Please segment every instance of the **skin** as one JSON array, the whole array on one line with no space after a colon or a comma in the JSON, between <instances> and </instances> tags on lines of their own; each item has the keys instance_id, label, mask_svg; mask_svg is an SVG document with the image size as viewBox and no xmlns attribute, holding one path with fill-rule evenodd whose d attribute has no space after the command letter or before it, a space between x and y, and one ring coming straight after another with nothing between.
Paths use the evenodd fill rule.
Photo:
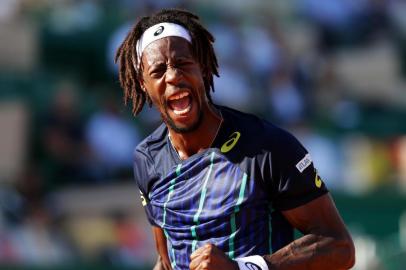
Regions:
<instances>
[{"instance_id":1,"label":"skin","mask_svg":"<svg viewBox=\"0 0 406 270\"><path fill-rule=\"evenodd\" d=\"M354 265L355 259L355 254L353 242L338 212L330 195L326 194L302 206L286 211L281 212L291 224L302 232L304 236L294 241L277 252L271 255L267 255L263 256L267 263L269 270L277 269L281 270L330 269L349 269ZM238 265L234 262L230 260L224 260L224 253L214 246L209 244L198 249L191 255L191 260L190 269L194 270L201 269L221 269L225 270L230 269L238 269Z\"/></svg>"},{"instance_id":2,"label":"skin","mask_svg":"<svg viewBox=\"0 0 406 270\"><path fill-rule=\"evenodd\" d=\"M141 84L160 113L169 130L171 140L181 159L186 159L196 153L210 147L221 122L221 117L212 104L208 102L204 87L201 67L193 55L191 45L184 39L177 37L166 37L150 44L144 51L142 56L143 72L143 79ZM301 231L304 235L272 255L263 256L267 263L270 270L275 269L349 269L354 265L355 255L353 242L338 212L330 195L326 194L306 204L282 213L293 226ZM211 243L197 249L191 256L190 270L197 270L205 269L210 270L231 270L238 269L237 263L226 256L224 252ZM159 257L153 270L166 270L171 269L164 232L161 228L153 226L153 233ZM182 91L187 91L191 95L192 108L188 114L180 116L176 115L168 104L168 97Z\"/></svg>"},{"instance_id":3,"label":"skin","mask_svg":"<svg viewBox=\"0 0 406 270\"><path fill-rule=\"evenodd\" d=\"M168 252L166 243L166 239L163 231L160 227L152 226L152 229L158 254L158 256L156 264L153 270L167 270L171 269L171 265L170 260L168 256Z\"/></svg>"},{"instance_id":4,"label":"skin","mask_svg":"<svg viewBox=\"0 0 406 270\"><path fill-rule=\"evenodd\" d=\"M219 114L212 104L208 102L205 91L203 78L200 66L194 57L190 43L184 39L179 37L165 37L154 42L147 46L142 54L143 74L143 80L141 83L143 90L147 92L155 106L161 114L163 120L167 124L173 145L178 152L181 159L185 159L209 147L215 136L222 119ZM178 116L169 108L168 99L171 95L182 92L187 90L192 100L192 109L184 116Z\"/></svg>"}]
</instances>

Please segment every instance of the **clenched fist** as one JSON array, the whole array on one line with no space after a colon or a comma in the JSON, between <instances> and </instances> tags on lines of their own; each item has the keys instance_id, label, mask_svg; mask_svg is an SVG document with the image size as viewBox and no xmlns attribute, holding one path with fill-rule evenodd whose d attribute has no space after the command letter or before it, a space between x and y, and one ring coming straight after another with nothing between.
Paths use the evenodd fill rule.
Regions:
<instances>
[{"instance_id":1,"label":"clenched fist","mask_svg":"<svg viewBox=\"0 0 406 270\"><path fill-rule=\"evenodd\" d=\"M190 255L191 262L189 266L191 270L237 270L239 269L237 262L234 261L228 258L226 254L221 250L212 244L206 244L199 248L194 252Z\"/></svg>"}]
</instances>

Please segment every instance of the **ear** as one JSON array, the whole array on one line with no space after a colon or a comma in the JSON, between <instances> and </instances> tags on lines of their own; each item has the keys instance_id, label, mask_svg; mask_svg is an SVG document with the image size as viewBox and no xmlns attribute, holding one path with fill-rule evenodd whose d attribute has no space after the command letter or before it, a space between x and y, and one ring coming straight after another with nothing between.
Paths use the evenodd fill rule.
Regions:
<instances>
[{"instance_id":1,"label":"ear","mask_svg":"<svg viewBox=\"0 0 406 270\"><path fill-rule=\"evenodd\" d=\"M147 90L145 84L143 80L139 80L140 86L143 92L146 93L147 93Z\"/></svg>"}]
</instances>

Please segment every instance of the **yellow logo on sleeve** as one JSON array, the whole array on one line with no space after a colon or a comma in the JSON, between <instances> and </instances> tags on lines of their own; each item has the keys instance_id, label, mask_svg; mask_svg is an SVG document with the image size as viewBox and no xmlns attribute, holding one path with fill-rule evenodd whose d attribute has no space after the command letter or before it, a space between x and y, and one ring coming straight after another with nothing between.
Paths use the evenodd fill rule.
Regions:
<instances>
[{"instance_id":1,"label":"yellow logo on sleeve","mask_svg":"<svg viewBox=\"0 0 406 270\"><path fill-rule=\"evenodd\" d=\"M321 188L323 182L322 181L317 172L316 170L315 183L315 184L317 188Z\"/></svg>"},{"instance_id":2,"label":"yellow logo on sleeve","mask_svg":"<svg viewBox=\"0 0 406 270\"><path fill-rule=\"evenodd\" d=\"M140 191L140 195L142 206L146 206L147 205L147 201L145 197L144 198L144 194Z\"/></svg>"},{"instance_id":3,"label":"yellow logo on sleeve","mask_svg":"<svg viewBox=\"0 0 406 270\"><path fill-rule=\"evenodd\" d=\"M239 139L241 135L240 132L235 132L230 135L230 139L225 142L220 149L222 153L226 153L228 152L235 146Z\"/></svg>"}]
</instances>

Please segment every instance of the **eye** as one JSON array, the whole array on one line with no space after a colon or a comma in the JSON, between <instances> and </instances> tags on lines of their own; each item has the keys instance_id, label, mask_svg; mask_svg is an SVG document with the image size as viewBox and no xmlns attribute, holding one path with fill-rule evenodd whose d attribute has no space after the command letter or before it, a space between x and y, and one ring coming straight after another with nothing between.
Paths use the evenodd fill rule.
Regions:
<instances>
[{"instance_id":1,"label":"eye","mask_svg":"<svg viewBox=\"0 0 406 270\"><path fill-rule=\"evenodd\" d=\"M163 65L158 65L153 67L150 71L149 73L151 77L157 78L162 76L165 73L166 69L166 65L162 64Z\"/></svg>"},{"instance_id":2,"label":"eye","mask_svg":"<svg viewBox=\"0 0 406 270\"><path fill-rule=\"evenodd\" d=\"M176 64L177 67L182 68L187 67L194 64L194 62L190 60L186 59L181 59L183 60L178 61Z\"/></svg>"}]
</instances>

